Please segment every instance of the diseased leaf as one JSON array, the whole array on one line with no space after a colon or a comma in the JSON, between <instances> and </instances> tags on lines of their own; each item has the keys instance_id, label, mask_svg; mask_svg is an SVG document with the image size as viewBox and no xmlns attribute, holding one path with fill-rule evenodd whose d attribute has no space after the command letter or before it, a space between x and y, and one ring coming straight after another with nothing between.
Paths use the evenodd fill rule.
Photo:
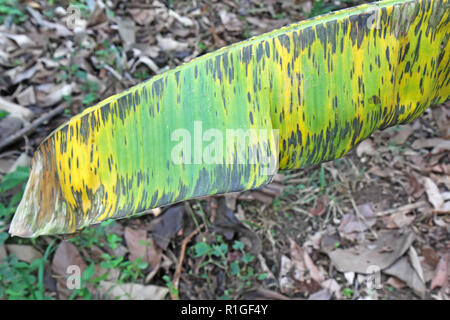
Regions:
<instances>
[{"instance_id":1,"label":"diseased leaf","mask_svg":"<svg viewBox=\"0 0 450 320\"><path fill-rule=\"evenodd\" d=\"M76 116L53 132L40 146L34 156L29 182L10 228L12 234L24 237L34 237L44 234L72 233L87 226L112 218L120 218L195 197L257 188L269 183L278 169L302 168L341 157L376 130L410 122L419 116L427 107L447 100L450 94L448 66L450 54L448 48L449 0L386 0L328 14L261 35L205 55L179 67L159 75L105 100ZM241 32L241 23L228 14L222 14L220 19L228 30ZM159 45L168 50L178 50L187 46L175 40L158 38ZM61 25L47 23L34 10L29 11L39 25L61 32ZM232 138L226 134L235 129L241 130Z\"/></svg>"}]
</instances>

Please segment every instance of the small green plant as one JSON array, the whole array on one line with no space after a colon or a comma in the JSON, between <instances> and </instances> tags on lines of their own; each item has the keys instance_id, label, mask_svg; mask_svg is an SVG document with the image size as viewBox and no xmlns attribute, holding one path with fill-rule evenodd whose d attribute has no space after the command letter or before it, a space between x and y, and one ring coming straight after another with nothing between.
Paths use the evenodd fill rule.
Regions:
<instances>
[{"instance_id":1,"label":"small green plant","mask_svg":"<svg viewBox=\"0 0 450 320\"><path fill-rule=\"evenodd\" d=\"M345 297L349 299L352 298L352 297L354 293L353 289L349 288L344 288L342 291L342 293Z\"/></svg>"},{"instance_id":2,"label":"small green plant","mask_svg":"<svg viewBox=\"0 0 450 320\"><path fill-rule=\"evenodd\" d=\"M47 248L42 258L34 260L30 263L19 261L15 255L7 256L0 264L0 299L19 300L48 300L54 298L44 293L44 272L45 264L53 248L54 240Z\"/></svg>"},{"instance_id":3,"label":"small green plant","mask_svg":"<svg viewBox=\"0 0 450 320\"><path fill-rule=\"evenodd\" d=\"M143 81L151 77L151 75L145 70L139 70L134 73L134 77L138 79Z\"/></svg>"},{"instance_id":4,"label":"small green plant","mask_svg":"<svg viewBox=\"0 0 450 320\"><path fill-rule=\"evenodd\" d=\"M307 16L309 18L328 13L338 8L336 5L328 4L324 1L326 0L315 0L313 3L313 7L311 11Z\"/></svg>"},{"instance_id":5,"label":"small green plant","mask_svg":"<svg viewBox=\"0 0 450 320\"><path fill-rule=\"evenodd\" d=\"M122 242L122 238L113 233L109 233L107 236L107 240L109 245L111 248L112 249L116 249L121 242Z\"/></svg>"},{"instance_id":6,"label":"small green plant","mask_svg":"<svg viewBox=\"0 0 450 320\"><path fill-rule=\"evenodd\" d=\"M208 51L208 47L204 42L200 41L197 44L198 49L200 52L204 52Z\"/></svg>"},{"instance_id":7,"label":"small green plant","mask_svg":"<svg viewBox=\"0 0 450 320\"><path fill-rule=\"evenodd\" d=\"M275 19L282 19L286 17L286 13L284 12L280 13L278 13L272 14L272 18Z\"/></svg>"},{"instance_id":8,"label":"small green plant","mask_svg":"<svg viewBox=\"0 0 450 320\"><path fill-rule=\"evenodd\" d=\"M122 68L120 63L121 59L121 55L123 50L121 46L111 45L108 41L104 41L103 43L99 45L100 49L96 50L95 53L96 58L101 62L100 65L96 66L100 70L106 64L112 67L120 73Z\"/></svg>"},{"instance_id":9,"label":"small green plant","mask_svg":"<svg viewBox=\"0 0 450 320\"><path fill-rule=\"evenodd\" d=\"M0 246L10 237L5 228L1 228L8 223L16 208L22 196L25 182L27 181L29 174L29 168L19 166L14 172L6 174L0 181L0 229ZM20 262L16 269L15 264L17 259L13 260L13 257L9 257L4 262L0 261L0 283L2 282L2 278L7 274L11 275L11 278L8 276L4 279L23 279L27 281L22 284L16 284L14 280L11 280L12 287L6 286L8 287L2 289L0 284L0 300L2 295L26 298L28 297L32 298L32 293L28 289L28 285L34 278L27 276L27 272L29 273L34 271L36 266ZM3 196L7 193L13 193L10 197L10 195ZM21 187L15 191L14 189Z\"/></svg>"},{"instance_id":10,"label":"small green plant","mask_svg":"<svg viewBox=\"0 0 450 320\"><path fill-rule=\"evenodd\" d=\"M0 208L0 221L6 223L14 212L23 194L24 183L27 181L29 174L29 168L19 166L14 172L6 174L2 179L0 183L0 195L17 187L22 185L22 188L16 192L9 199L1 199Z\"/></svg>"},{"instance_id":11,"label":"small green plant","mask_svg":"<svg viewBox=\"0 0 450 320\"><path fill-rule=\"evenodd\" d=\"M206 280L209 284L210 278L206 266L214 266L223 270L227 276L229 280L234 279L229 283L234 283L232 287L227 288L226 292L219 299L229 299L231 294L238 292L244 288L250 288L254 281L263 281L267 276L265 273L257 274L251 265L255 260L255 256L245 251L243 242L236 240L231 247L225 242L222 236L218 235L215 242L210 244L204 241L199 241L189 249L190 254L195 258L202 258L203 260L200 265L198 277ZM190 272L191 276L194 273ZM229 257L236 257L231 259Z\"/></svg>"},{"instance_id":12,"label":"small green plant","mask_svg":"<svg viewBox=\"0 0 450 320\"><path fill-rule=\"evenodd\" d=\"M98 286L99 283L107 278L108 274L107 272L100 276L94 278L95 270L95 265L96 264L92 263L84 270L80 280L80 289L75 289L69 298L69 300L74 300L72 299L80 298L84 300L92 300L93 298L92 294L88 287L89 284L94 288Z\"/></svg>"},{"instance_id":13,"label":"small green plant","mask_svg":"<svg viewBox=\"0 0 450 320\"><path fill-rule=\"evenodd\" d=\"M0 0L0 24L2 24L6 21L11 22L15 24L19 24L25 21L27 17L25 13L17 0Z\"/></svg>"},{"instance_id":14,"label":"small green plant","mask_svg":"<svg viewBox=\"0 0 450 320\"><path fill-rule=\"evenodd\" d=\"M10 114L6 111L2 110L0 110L0 119L4 118L8 115Z\"/></svg>"},{"instance_id":15,"label":"small green plant","mask_svg":"<svg viewBox=\"0 0 450 320\"><path fill-rule=\"evenodd\" d=\"M31 299L37 299L39 294L37 287L37 279L36 272L40 265L40 260L35 260L29 264L18 260L16 256L7 256L1 264L0 262L0 299L26 300Z\"/></svg>"},{"instance_id":16,"label":"small green plant","mask_svg":"<svg viewBox=\"0 0 450 320\"><path fill-rule=\"evenodd\" d=\"M29 168L19 166L14 172L6 174L2 179L0 183L0 192L5 192L21 184L22 183L27 181L29 174Z\"/></svg>"},{"instance_id":17,"label":"small green plant","mask_svg":"<svg viewBox=\"0 0 450 320\"><path fill-rule=\"evenodd\" d=\"M165 275L162 277L165 282L166 282L166 285L170 292L170 295L175 297L177 298L179 297L179 293L178 289L174 286L169 276Z\"/></svg>"},{"instance_id":18,"label":"small green plant","mask_svg":"<svg viewBox=\"0 0 450 320\"><path fill-rule=\"evenodd\" d=\"M98 83L95 82L88 79L88 74L84 71L80 69L78 65L72 65L70 66L62 66L61 68L62 72L59 76L58 81L61 82L71 80L75 80L81 84L81 89L84 94L82 101L83 105L87 106L91 105L100 100L100 91ZM68 104L72 104L72 96L68 95L63 97Z\"/></svg>"},{"instance_id":19,"label":"small green plant","mask_svg":"<svg viewBox=\"0 0 450 320\"><path fill-rule=\"evenodd\" d=\"M109 220L101 223L96 227L87 228L82 230L79 235L69 240L79 248L92 248L93 245L96 245L100 247L104 247L105 245L104 239L107 239L109 245L112 242L117 245L118 240L113 240L111 235L109 240L107 235L115 223L115 220Z\"/></svg>"},{"instance_id":20,"label":"small green plant","mask_svg":"<svg viewBox=\"0 0 450 320\"><path fill-rule=\"evenodd\" d=\"M148 263L142 261L142 258L139 258L134 261L125 261L123 257L113 257L105 252L102 256L103 261L100 266L104 269L117 269L120 273L118 281L119 283L132 282L136 282L140 278L144 277L144 270L148 268Z\"/></svg>"},{"instance_id":21,"label":"small green plant","mask_svg":"<svg viewBox=\"0 0 450 320\"><path fill-rule=\"evenodd\" d=\"M83 105L84 105L88 106L93 104L100 99L99 94L99 87L97 83L92 81L91 81L86 80L83 84L82 82L81 90L86 93L84 96L82 101Z\"/></svg>"}]
</instances>

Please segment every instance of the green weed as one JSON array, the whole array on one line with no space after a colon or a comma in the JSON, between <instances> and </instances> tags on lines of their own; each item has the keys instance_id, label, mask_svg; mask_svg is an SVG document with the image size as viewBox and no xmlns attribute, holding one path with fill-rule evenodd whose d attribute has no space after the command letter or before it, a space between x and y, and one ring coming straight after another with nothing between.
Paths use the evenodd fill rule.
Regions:
<instances>
[{"instance_id":1,"label":"green weed","mask_svg":"<svg viewBox=\"0 0 450 320\"><path fill-rule=\"evenodd\" d=\"M27 19L27 16L25 12L22 7L17 0L0 0L0 24L3 24L5 22L16 24L19 24L23 22Z\"/></svg>"}]
</instances>

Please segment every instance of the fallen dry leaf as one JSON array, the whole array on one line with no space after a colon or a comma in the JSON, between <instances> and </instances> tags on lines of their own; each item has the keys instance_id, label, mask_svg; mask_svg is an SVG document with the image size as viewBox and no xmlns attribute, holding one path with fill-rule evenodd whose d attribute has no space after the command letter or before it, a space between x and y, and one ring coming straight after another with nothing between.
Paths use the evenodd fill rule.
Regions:
<instances>
[{"instance_id":1,"label":"fallen dry leaf","mask_svg":"<svg viewBox=\"0 0 450 320\"><path fill-rule=\"evenodd\" d=\"M72 293L71 289L67 288L67 284L68 268L71 266L75 266L79 268L82 275L86 267L86 264L82 258L77 248L71 243L67 241L62 241L59 245L54 254L52 264L52 270L57 280L57 287L60 300L61 299L67 299Z\"/></svg>"},{"instance_id":2,"label":"fallen dry leaf","mask_svg":"<svg viewBox=\"0 0 450 320\"><path fill-rule=\"evenodd\" d=\"M429 148L433 148L431 152L432 154L436 154L442 152L440 151L450 150L450 140L445 139L441 138L431 138L429 139L419 139L415 141L412 145L412 148L417 149Z\"/></svg>"},{"instance_id":3,"label":"fallen dry leaf","mask_svg":"<svg viewBox=\"0 0 450 320\"><path fill-rule=\"evenodd\" d=\"M448 284L449 271L448 268L448 260L447 262L448 257L441 257L441 258L437 266L435 275L431 283L430 290L432 290L436 288L436 287L447 288Z\"/></svg>"},{"instance_id":4,"label":"fallen dry leaf","mask_svg":"<svg viewBox=\"0 0 450 320\"><path fill-rule=\"evenodd\" d=\"M117 17L116 21L118 25L118 28L119 34L124 44L125 49L127 49L131 46L136 42L136 27L135 23L132 19L124 18Z\"/></svg>"},{"instance_id":5,"label":"fallen dry leaf","mask_svg":"<svg viewBox=\"0 0 450 320\"><path fill-rule=\"evenodd\" d=\"M395 175L395 171L387 167L381 168L378 166L374 165L367 171L379 177L388 178L386 177L391 177Z\"/></svg>"},{"instance_id":6,"label":"fallen dry leaf","mask_svg":"<svg viewBox=\"0 0 450 320\"><path fill-rule=\"evenodd\" d=\"M219 12L219 16L221 20L221 21L224 25L226 30L232 32L240 32L244 30L244 23L238 19L238 17L234 13L226 11L227 10L220 10Z\"/></svg>"},{"instance_id":7,"label":"fallen dry leaf","mask_svg":"<svg viewBox=\"0 0 450 320\"><path fill-rule=\"evenodd\" d=\"M407 140L410 135L414 132L414 128L410 125L405 125L400 127L397 133L394 137L390 139L390 143L395 144L404 144Z\"/></svg>"},{"instance_id":8,"label":"fallen dry leaf","mask_svg":"<svg viewBox=\"0 0 450 320\"><path fill-rule=\"evenodd\" d=\"M30 14L36 21L38 24L50 30L55 30L57 35L63 37L72 35L72 32L62 24L61 24L50 22L44 19L42 15L36 10L27 5L26 9ZM82 19L77 19L80 20Z\"/></svg>"},{"instance_id":9,"label":"fallen dry leaf","mask_svg":"<svg viewBox=\"0 0 450 320\"><path fill-rule=\"evenodd\" d=\"M421 253L424 258L426 263L433 267L436 267L440 259L438 254L436 252L432 247L427 246L422 248Z\"/></svg>"},{"instance_id":10,"label":"fallen dry leaf","mask_svg":"<svg viewBox=\"0 0 450 320\"><path fill-rule=\"evenodd\" d=\"M434 146L431 153L434 154L438 154L442 152L445 152L450 150L450 140L446 139L446 140L440 142Z\"/></svg>"},{"instance_id":11,"label":"fallen dry leaf","mask_svg":"<svg viewBox=\"0 0 450 320\"><path fill-rule=\"evenodd\" d=\"M30 86L24 90L19 94L17 96L17 100L21 105L26 106L36 104L36 99L33 86Z\"/></svg>"},{"instance_id":12,"label":"fallen dry leaf","mask_svg":"<svg viewBox=\"0 0 450 320\"><path fill-rule=\"evenodd\" d=\"M429 201L432 204L435 209L441 209L444 203L444 201L440 193L439 189L432 179L431 179L427 177L423 177L425 190Z\"/></svg>"},{"instance_id":13,"label":"fallen dry leaf","mask_svg":"<svg viewBox=\"0 0 450 320\"><path fill-rule=\"evenodd\" d=\"M72 92L72 85L68 84L60 84L53 87L48 95L45 96L45 98L39 101L40 105L44 107L49 107L54 105L63 100L64 96L69 96Z\"/></svg>"},{"instance_id":14,"label":"fallen dry leaf","mask_svg":"<svg viewBox=\"0 0 450 320\"><path fill-rule=\"evenodd\" d=\"M227 239L231 240L237 233L239 238L245 245L248 251L256 256L262 251L262 245L261 240L257 234L251 230L245 225L235 216L234 212L227 207L225 198L219 197L215 205L216 208L211 210L213 218L212 228L216 233L221 234Z\"/></svg>"},{"instance_id":15,"label":"fallen dry leaf","mask_svg":"<svg viewBox=\"0 0 450 320\"><path fill-rule=\"evenodd\" d=\"M134 261L139 258L142 258L142 262L148 262L152 269L158 266L162 258L162 250L154 244L152 239L147 237L147 231L143 229L135 230L129 227L126 227L124 233L125 240L129 251L129 260Z\"/></svg>"},{"instance_id":16,"label":"fallen dry leaf","mask_svg":"<svg viewBox=\"0 0 450 320\"><path fill-rule=\"evenodd\" d=\"M329 198L327 195L323 195L317 200L317 204L316 207L308 209L308 212L313 216L320 216L327 211L326 210L326 209L329 202Z\"/></svg>"},{"instance_id":17,"label":"fallen dry leaf","mask_svg":"<svg viewBox=\"0 0 450 320\"><path fill-rule=\"evenodd\" d=\"M329 290L325 289L321 289L321 290L315 292L311 294L308 298L308 300L330 300L332 296L332 294Z\"/></svg>"},{"instance_id":18,"label":"fallen dry leaf","mask_svg":"<svg viewBox=\"0 0 450 320\"><path fill-rule=\"evenodd\" d=\"M320 250L325 253L327 253L334 250L336 247L336 245L340 243L340 240L338 235L333 233L334 234L329 234L327 233L323 235L320 240Z\"/></svg>"},{"instance_id":19,"label":"fallen dry leaf","mask_svg":"<svg viewBox=\"0 0 450 320\"><path fill-rule=\"evenodd\" d=\"M125 241L129 251L129 260L134 261L139 258L143 258L143 260L146 260L146 247L145 243L147 239L147 231L143 229L135 230L127 226L124 231L124 235Z\"/></svg>"},{"instance_id":20,"label":"fallen dry leaf","mask_svg":"<svg viewBox=\"0 0 450 320\"><path fill-rule=\"evenodd\" d=\"M370 139L365 139L367 140L363 140L361 143L360 142L356 148L356 153L358 157L362 157L363 155L367 155L371 156L375 154L376 154L376 150L374 146L373 141Z\"/></svg>"},{"instance_id":21,"label":"fallen dry leaf","mask_svg":"<svg viewBox=\"0 0 450 320\"><path fill-rule=\"evenodd\" d=\"M405 286L406 288L406 283L395 277L391 277L386 281L386 285L387 284L398 290L403 289Z\"/></svg>"},{"instance_id":22,"label":"fallen dry leaf","mask_svg":"<svg viewBox=\"0 0 450 320\"><path fill-rule=\"evenodd\" d=\"M11 135L15 133L23 127L23 121L19 118L18 118L11 116L6 117L8 118L4 118L0 119L0 141L2 141Z\"/></svg>"},{"instance_id":23,"label":"fallen dry leaf","mask_svg":"<svg viewBox=\"0 0 450 320\"><path fill-rule=\"evenodd\" d=\"M280 272L279 277L278 279L281 293L287 294L289 295L293 293L295 288L295 284L293 279L290 276L290 272L293 266L292 262L287 256L283 255L281 256L280 267Z\"/></svg>"},{"instance_id":24,"label":"fallen dry leaf","mask_svg":"<svg viewBox=\"0 0 450 320\"><path fill-rule=\"evenodd\" d=\"M436 267L434 267L427 263L424 257L419 257L420 262L422 270L423 270L424 282L426 283L431 281L435 275Z\"/></svg>"},{"instance_id":25,"label":"fallen dry leaf","mask_svg":"<svg viewBox=\"0 0 450 320\"><path fill-rule=\"evenodd\" d=\"M412 245L409 249L408 253L409 257L409 261L411 265L414 269L422 282L425 283L424 276L424 274L419 257L418 256L417 252L413 246Z\"/></svg>"},{"instance_id":26,"label":"fallen dry leaf","mask_svg":"<svg viewBox=\"0 0 450 320\"><path fill-rule=\"evenodd\" d=\"M320 247L322 239L327 233L326 229L321 231L318 231L308 236L307 240L304 242L303 247L306 248L310 247L314 249L314 250L318 250L322 249Z\"/></svg>"},{"instance_id":27,"label":"fallen dry leaf","mask_svg":"<svg viewBox=\"0 0 450 320\"><path fill-rule=\"evenodd\" d=\"M154 285L144 285L132 283L128 283L118 284L114 282L102 281L100 284L99 289L100 293L106 298L111 299L119 298L119 300L163 300L169 291L168 288Z\"/></svg>"},{"instance_id":28,"label":"fallen dry leaf","mask_svg":"<svg viewBox=\"0 0 450 320\"><path fill-rule=\"evenodd\" d=\"M324 276L315 265L311 258L306 250L295 243L296 242L289 237L290 245L290 252L292 261L295 268L294 273L294 279L301 282L309 280L306 278L310 277L320 284L324 280Z\"/></svg>"},{"instance_id":29,"label":"fallen dry leaf","mask_svg":"<svg viewBox=\"0 0 450 320\"><path fill-rule=\"evenodd\" d=\"M129 9L128 11L136 23L140 25L150 25L155 19L155 11L150 9Z\"/></svg>"},{"instance_id":30,"label":"fallen dry leaf","mask_svg":"<svg viewBox=\"0 0 450 320\"><path fill-rule=\"evenodd\" d=\"M290 300L289 298L275 291L270 290L262 288L258 288L258 289L248 291L243 293L241 297L241 299L246 300Z\"/></svg>"},{"instance_id":31,"label":"fallen dry leaf","mask_svg":"<svg viewBox=\"0 0 450 320\"><path fill-rule=\"evenodd\" d=\"M362 236L362 232L372 227L376 222L376 216L374 212L373 207L371 203L368 203L358 206L358 210L362 218L355 214L353 210L349 213L345 214L342 219L341 223L338 229L344 237L353 240L360 239Z\"/></svg>"},{"instance_id":32,"label":"fallen dry leaf","mask_svg":"<svg viewBox=\"0 0 450 320\"><path fill-rule=\"evenodd\" d=\"M52 264L53 272L59 275L66 276L67 274L67 267L73 265L80 267L81 271L84 271L86 264L82 258L77 248L71 243L67 241L62 241L59 245L54 254Z\"/></svg>"},{"instance_id":33,"label":"fallen dry leaf","mask_svg":"<svg viewBox=\"0 0 450 320\"><path fill-rule=\"evenodd\" d=\"M426 191L423 187L419 182L415 174L410 172L408 172L408 184L406 184L406 191L415 198L417 199L422 196L422 194Z\"/></svg>"},{"instance_id":34,"label":"fallen dry leaf","mask_svg":"<svg viewBox=\"0 0 450 320\"><path fill-rule=\"evenodd\" d=\"M424 282L420 278L419 276L409 262L407 257L403 257L395 262L394 264L387 268L382 271L389 275L394 276L399 279L406 283L412 290L422 298L424 298L426 290Z\"/></svg>"},{"instance_id":35,"label":"fallen dry leaf","mask_svg":"<svg viewBox=\"0 0 450 320\"><path fill-rule=\"evenodd\" d=\"M3 73L3 76L7 79L13 84L17 84L21 82L32 78L35 74L38 69L38 65L36 64L28 68L24 65L20 65Z\"/></svg>"},{"instance_id":36,"label":"fallen dry leaf","mask_svg":"<svg viewBox=\"0 0 450 320\"><path fill-rule=\"evenodd\" d=\"M445 107L444 104L443 106L437 107L432 108L432 115L434 120L437 124L439 129L439 134L442 136L449 136L450 134L450 109Z\"/></svg>"},{"instance_id":37,"label":"fallen dry leaf","mask_svg":"<svg viewBox=\"0 0 450 320\"><path fill-rule=\"evenodd\" d=\"M176 12L172 10L169 10L169 15L173 17L185 27L188 28L193 26L194 24L192 20L186 17L181 16Z\"/></svg>"},{"instance_id":38,"label":"fallen dry leaf","mask_svg":"<svg viewBox=\"0 0 450 320\"><path fill-rule=\"evenodd\" d=\"M335 296L336 299L341 299L341 287L337 282L335 279L328 279L324 281L321 284L324 289L328 291Z\"/></svg>"},{"instance_id":39,"label":"fallen dry leaf","mask_svg":"<svg viewBox=\"0 0 450 320\"><path fill-rule=\"evenodd\" d=\"M154 220L152 221L151 226L152 234L154 242L162 249L165 250L168 245L170 240L175 236L182 226L182 222L184 213L184 204L178 204L167 209L164 213Z\"/></svg>"},{"instance_id":40,"label":"fallen dry leaf","mask_svg":"<svg viewBox=\"0 0 450 320\"><path fill-rule=\"evenodd\" d=\"M16 255L17 258L22 261L29 263L31 263L33 260L42 258L42 254L30 245L22 245L10 244L5 246L10 255Z\"/></svg>"},{"instance_id":41,"label":"fallen dry leaf","mask_svg":"<svg viewBox=\"0 0 450 320\"><path fill-rule=\"evenodd\" d=\"M411 212L402 211L398 211L398 212L392 214L392 215L385 217L383 217L383 221L385 222L387 228L391 229L398 228L402 228L409 225L413 222L415 218L415 214Z\"/></svg>"},{"instance_id":42,"label":"fallen dry leaf","mask_svg":"<svg viewBox=\"0 0 450 320\"><path fill-rule=\"evenodd\" d=\"M339 249L329 252L328 254L334 266L341 272L354 272L366 274L371 272L369 271L369 267L376 266L382 270L390 266L407 251L414 239L414 234L410 231L401 232L396 230L394 231L386 231L379 234L379 238L373 242L367 242L348 249Z\"/></svg>"},{"instance_id":43,"label":"fallen dry leaf","mask_svg":"<svg viewBox=\"0 0 450 320\"><path fill-rule=\"evenodd\" d=\"M170 52L171 51L179 51L186 50L188 47L188 43L182 42L177 41L172 38L168 37L163 37L159 35L156 36L158 42L158 46L162 49L161 50Z\"/></svg>"},{"instance_id":44,"label":"fallen dry leaf","mask_svg":"<svg viewBox=\"0 0 450 320\"><path fill-rule=\"evenodd\" d=\"M0 98L0 110L6 111L10 114L20 118L27 122L31 121L31 120L34 116L33 112L32 111L17 104L11 102L1 97Z\"/></svg>"},{"instance_id":45,"label":"fallen dry leaf","mask_svg":"<svg viewBox=\"0 0 450 320\"><path fill-rule=\"evenodd\" d=\"M153 71L155 74L159 72L159 68L154 61L150 58L145 56L142 56L138 58L138 59L131 70L133 72L135 71L136 67L142 64L146 65L149 69Z\"/></svg>"},{"instance_id":46,"label":"fallen dry leaf","mask_svg":"<svg viewBox=\"0 0 450 320\"><path fill-rule=\"evenodd\" d=\"M3 33L3 35L12 40L16 43L19 47L24 48L36 45L36 43L31 39L27 36L23 34L11 34Z\"/></svg>"}]
</instances>

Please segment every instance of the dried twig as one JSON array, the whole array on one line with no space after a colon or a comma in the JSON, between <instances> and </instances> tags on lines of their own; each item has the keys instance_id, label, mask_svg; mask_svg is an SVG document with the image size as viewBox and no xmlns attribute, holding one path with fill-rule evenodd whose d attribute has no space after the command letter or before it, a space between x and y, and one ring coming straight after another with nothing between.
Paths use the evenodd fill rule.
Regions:
<instances>
[{"instance_id":1,"label":"dried twig","mask_svg":"<svg viewBox=\"0 0 450 320\"><path fill-rule=\"evenodd\" d=\"M450 214L450 210L449 210L434 209L433 208L432 213L439 215Z\"/></svg>"},{"instance_id":2,"label":"dried twig","mask_svg":"<svg viewBox=\"0 0 450 320\"><path fill-rule=\"evenodd\" d=\"M67 107L66 103L64 103L59 106L51 111L41 116L30 124L26 126L0 143L0 150L11 144L22 137L34 131L38 126L64 111Z\"/></svg>"},{"instance_id":3,"label":"dried twig","mask_svg":"<svg viewBox=\"0 0 450 320\"><path fill-rule=\"evenodd\" d=\"M424 201L420 201L418 202L409 204L396 208L390 209L376 213L377 216L391 215L392 214L400 212L408 212L410 211L424 206L427 203Z\"/></svg>"},{"instance_id":4,"label":"dried twig","mask_svg":"<svg viewBox=\"0 0 450 320\"><path fill-rule=\"evenodd\" d=\"M198 233L199 229L196 229L183 240L180 255L179 261L173 278L173 285L177 292L178 291L179 283L182 270L182 267L185 255L187 245L196 234ZM173 300L177 300L180 298L172 292L170 293L172 301ZM199 226L201 227L200 228L204 225L203 224Z\"/></svg>"},{"instance_id":5,"label":"dried twig","mask_svg":"<svg viewBox=\"0 0 450 320\"><path fill-rule=\"evenodd\" d=\"M353 197L349 191L348 194L352 205L357 217L364 222L364 223L368 228L376 240L377 238L378 240L378 236L374 229L370 226L367 220L361 213Z\"/></svg>"}]
</instances>

